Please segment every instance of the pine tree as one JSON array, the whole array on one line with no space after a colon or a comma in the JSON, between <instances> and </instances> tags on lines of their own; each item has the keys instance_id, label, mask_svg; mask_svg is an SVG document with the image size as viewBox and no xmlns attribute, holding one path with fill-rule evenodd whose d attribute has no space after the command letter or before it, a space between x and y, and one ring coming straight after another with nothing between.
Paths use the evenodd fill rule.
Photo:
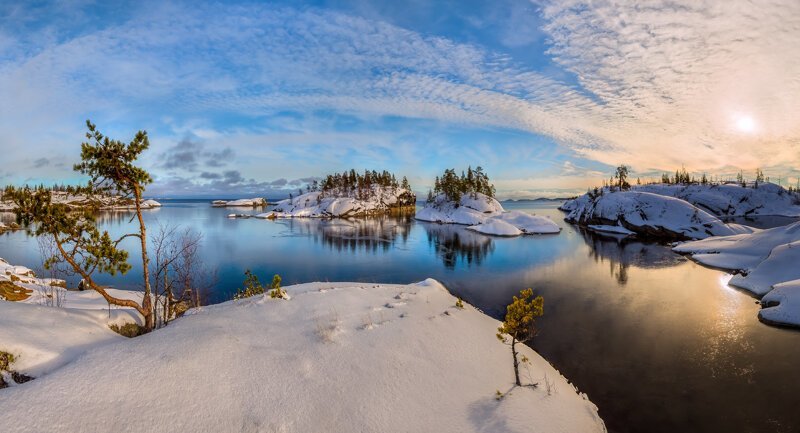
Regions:
<instances>
[{"instance_id":1,"label":"pine tree","mask_svg":"<svg viewBox=\"0 0 800 433\"><path fill-rule=\"evenodd\" d=\"M140 130L129 144L104 136L91 122L87 121L86 141L81 144L81 163L74 165L74 170L89 176L91 180L87 185L75 190L90 197L116 195L132 200L135 207L135 216L138 220L138 230L115 239L106 231L101 232L97 227L94 216L90 210L76 210L60 203L52 203L52 192L42 189L32 190L28 188L14 190L11 195L17 206L16 212L17 220L37 236L49 236L54 242L58 253L45 261L46 269L57 263L66 262L88 287L98 292L109 304L133 308L144 317L144 332L152 330L155 325L149 273L149 260L147 248L147 233L140 205L145 186L151 182L151 177L145 170L135 165L138 158L149 146L149 140L146 132ZM117 247L123 240L130 237L139 239L141 252L144 294L141 303L127 299L116 298L94 281L94 272L110 274L125 273L132 268L127 262L128 252Z\"/></svg>"},{"instance_id":2,"label":"pine tree","mask_svg":"<svg viewBox=\"0 0 800 433\"><path fill-rule=\"evenodd\" d=\"M498 329L497 338L502 342L509 345L512 351L514 372L515 376L515 385L521 386L519 374L519 364L520 362L516 348L517 343L525 343L531 340L536 334L535 326L535 318L543 316L543 299L540 295L534 298L532 289L528 288L521 291L518 297L513 295L513 302L507 306L507 312L501 326Z\"/></svg>"}]
</instances>

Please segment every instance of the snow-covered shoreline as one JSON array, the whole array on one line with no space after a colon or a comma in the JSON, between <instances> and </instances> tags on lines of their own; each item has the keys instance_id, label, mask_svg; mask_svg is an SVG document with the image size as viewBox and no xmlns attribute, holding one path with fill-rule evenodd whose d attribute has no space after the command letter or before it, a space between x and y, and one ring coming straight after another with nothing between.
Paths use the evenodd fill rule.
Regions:
<instances>
[{"instance_id":1,"label":"snow-covered shoreline","mask_svg":"<svg viewBox=\"0 0 800 433\"><path fill-rule=\"evenodd\" d=\"M440 194L416 213L415 219L422 221L446 224L456 224L467 225L469 230L475 231L483 234L499 236L517 236L525 234L557 234L562 230L558 225L547 217L535 215L520 211L506 211L500 203L495 199L479 193L463 194L458 204L449 201L444 194Z\"/></svg>"},{"instance_id":2,"label":"snow-covered shoreline","mask_svg":"<svg viewBox=\"0 0 800 433\"><path fill-rule=\"evenodd\" d=\"M310 283L285 287L291 301L260 296L194 309L165 328L129 340L109 330L108 310L79 305L57 308L25 303L0 301L0 349L16 355L15 370L36 377L32 382L0 390L0 404L4 409L0 432L105 431L109 425L126 426L126 431L151 431L154 425L169 431L217 431L270 429L280 431L482 431L605 432L605 428L593 404L532 349L522 346L521 353L531 361L522 367L524 381L538 383L537 387L514 387L509 348L496 340L497 321L468 305L456 308L456 299L442 284L430 279L416 284ZM57 411L29 411L55 405ZM148 413L148 423L141 423L140 413ZM189 408L193 416L175 416ZM79 392L82 399L69 398ZM496 391L504 394L498 401Z\"/></svg>"},{"instance_id":3,"label":"snow-covered shoreline","mask_svg":"<svg viewBox=\"0 0 800 433\"><path fill-rule=\"evenodd\" d=\"M758 230L753 233L729 236L713 237L698 241L682 243L672 249L677 252L690 255L693 260L708 266L729 270L737 273L730 279L730 285L747 291L762 299L763 308L759 313L759 318L768 323L800 327L800 270L800 225L800 221L789 225L765 230Z\"/></svg>"},{"instance_id":4,"label":"snow-covered shoreline","mask_svg":"<svg viewBox=\"0 0 800 433\"><path fill-rule=\"evenodd\" d=\"M90 197L83 195L72 195L65 192L57 191L53 191L51 196L53 203L60 203L72 208L95 208L99 210L132 210L136 208L134 200L115 196L103 197ZM162 206L160 202L152 199L143 199L140 203L141 209L156 209ZM16 205L12 202L6 201L0 201L0 212L12 212L16 209Z\"/></svg>"}]
</instances>

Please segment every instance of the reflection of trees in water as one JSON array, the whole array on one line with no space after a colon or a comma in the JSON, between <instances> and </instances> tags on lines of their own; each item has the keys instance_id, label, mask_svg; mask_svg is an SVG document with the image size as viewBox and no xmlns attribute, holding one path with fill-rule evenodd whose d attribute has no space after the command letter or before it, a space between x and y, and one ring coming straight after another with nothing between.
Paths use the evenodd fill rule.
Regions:
<instances>
[{"instance_id":1,"label":"reflection of trees in water","mask_svg":"<svg viewBox=\"0 0 800 433\"><path fill-rule=\"evenodd\" d=\"M410 216L387 216L383 217L376 217L345 219L309 219L297 218L287 220L292 233L311 237L315 240L339 252L348 250L354 252L361 250L374 253L381 252L387 252L398 240L405 244L408 239L412 222Z\"/></svg>"},{"instance_id":2,"label":"reflection of trees in water","mask_svg":"<svg viewBox=\"0 0 800 433\"><path fill-rule=\"evenodd\" d=\"M579 232L590 247L589 254L596 262L602 263L608 260L610 274L621 286L628 282L628 269L632 266L640 268L661 268L675 266L685 261L683 257L671 251L670 246L650 242L646 242L633 238L609 234L596 233L581 228Z\"/></svg>"},{"instance_id":3,"label":"reflection of trees in water","mask_svg":"<svg viewBox=\"0 0 800 433\"><path fill-rule=\"evenodd\" d=\"M480 265L487 256L494 251L494 243L490 237L468 230L463 226L451 224L424 223L429 245L433 246L437 255L442 259L445 267L454 269L459 261L464 262L469 266L473 264Z\"/></svg>"}]
</instances>

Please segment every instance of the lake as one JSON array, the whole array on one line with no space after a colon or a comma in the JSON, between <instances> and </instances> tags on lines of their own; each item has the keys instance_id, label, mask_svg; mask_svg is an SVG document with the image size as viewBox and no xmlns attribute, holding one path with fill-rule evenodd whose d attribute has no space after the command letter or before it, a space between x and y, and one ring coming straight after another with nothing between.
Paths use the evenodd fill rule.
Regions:
<instances>
[{"instance_id":1,"label":"lake","mask_svg":"<svg viewBox=\"0 0 800 433\"><path fill-rule=\"evenodd\" d=\"M456 295L498 319L513 295L528 287L545 297L545 315L538 322L539 334L531 345L597 404L610 432L800 432L800 413L797 408L800 373L800 331L769 327L757 321L758 306L752 296L727 286L728 274L699 266L662 245L599 236L563 222L563 213L551 202L504 203L504 207L548 215L563 228L562 234L511 238L489 237L468 231L464 227L418 222L407 216L352 220L294 220L226 219L227 213L259 213L255 210L212 208L208 201L164 200L164 208L145 212L151 233L159 223L187 226L203 234L202 259L218 272L218 284L206 297L212 303L228 300L243 281L245 268L253 270L265 282L279 272L285 285L313 281L343 281L409 283L432 277L442 282ZM12 263L36 268L41 261L36 240L20 232L0 235L0 256ZM104 213L99 222L113 234L125 233L130 213ZM133 271L123 277L99 279L120 288L136 288L139 275ZM544 383L542 378L531 370L530 379ZM509 363L495 368L509 368L509 381L513 377ZM0 219L14 219L10 214L0 214ZM130 263L138 266L135 254Z\"/></svg>"}]
</instances>

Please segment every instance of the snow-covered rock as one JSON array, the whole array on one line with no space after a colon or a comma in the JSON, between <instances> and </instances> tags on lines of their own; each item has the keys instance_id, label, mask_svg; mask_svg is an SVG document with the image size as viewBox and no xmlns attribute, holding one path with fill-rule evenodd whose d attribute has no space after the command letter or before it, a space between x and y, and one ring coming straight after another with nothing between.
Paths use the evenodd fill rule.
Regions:
<instances>
[{"instance_id":1,"label":"snow-covered rock","mask_svg":"<svg viewBox=\"0 0 800 433\"><path fill-rule=\"evenodd\" d=\"M257 215L258 218L289 218L298 217L321 218L341 218L385 214L397 209L408 208L415 205L416 198L412 191L401 188L375 186L367 199L361 199L356 197L328 195L322 192L314 191L289 199L282 200L277 203L272 211Z\"/></svg>"},{"instance_id":2,"label":"snow-covered rock","mask_svg":"<svg viewBox=\"0 0 800 433\"><path fill-rule=\"evenodd\" d=\"M766 323L777 325L782 325L800 327L800 280L794 280L774 285L774 289L764 296L761 300L762 308L759 312L759 319Z\"/></svg>"},{"instance_id":3,"label":"snow-covered rock","mask_svg":"<svg viewBox=\"0 0 800 433\"><path fill-rule=\"evenodd\" d=\"M664 184L636 185L631 187L631 191L649 193L681 199L709 213L719 217L768 215L793 216L800 216L800 196L796 193L791 193L782 187L771 183L762 183L757 186L751 184L746 187L732 183L727 184L701 185L678 185ZM587 193L574 199L565 201L559 208L568 212L587 206L592 200ZM609 188L603 188L604 195L610 192Z\"/></svg>"},{"instance_id":4,"label":"snow-covered rock","mask_svg":"<svg viewBox=\"0 0 800 433\"><path fill-rule=\"evenodd\" d=\"M469 194L462 195L459 203L455 203L449 200L445 194L438 194L431 203L426 203L424 207L417 212L415 216L417 220L442 223L453 223L473 226L485 222L488 218L498 215L504 211L502 205L495 199L479 193L473 195Z\"/></svg>"},{"instance_id":5,"label":"snow-covered rock","mask_svg":"<svg viewBox=\"0 0 800 433\"><path fill-rule=\"evenodd\" d=\"M796 292L788 283L800 279L800 221L789 225L735 236L714 237L699 241L683 243L673 248L676 252L690 254L693 259L703 264L737 272L729 281L730 285L744 289L758 296L765 295L768 304L781 297L793 298ZM793 300L780 308L781 315L800 315L800 304ZM774 296L766 297L784 283L788 284ZM775 313L769 313L771 322L778 323Z\"/></svg>"},{"instance_id":6,"label":"snow-covered rock","mask_svg":"<svg viewBox=\"0 0 800 433\"><path fill-rule=\"evenodd\" d=\"M533 350L521 345L521 354L530 359L530 380L552 383L552 393L544 387L513 387L513 373L509 348L496 340L498 322L468 305L462 310L454 306L456 300L440 283L430 280L412 285L388 285L353 283L314 283L285 287L292 297L289 301L260 296L192 310L169 326L145 336L129 339L119 338L83 312L0 302L0 345L9 345L19 356L17 368L23 373L50 371L33 381L0 391L3 413L0 422L1 432L107 431L112 425L130 432L158 430L171 431L280 431L285 432L346 431L571 432L605 432L595 406ZM51 363L37 353L63 354L73 351ZM46 367L74 360L54 371ZM495 398L495 389L506 394L500 401Z\"/></svg>"},{"instance_id":7,"label":"snow-covered rock","mask_svg":"<svg viewBox=\"0 0 800 433\"><path fill-rule=\"evenodd\" d=\"M744 233L751 233L754 229L734 224L729 224L681 199L646 192L630 191L618 191L616 192L607 192L594 198L584 196L575 200L573 204L566 207L572 209L565 219L570 222L588 226L620 226L639 235L667 239L701 239L711 236L723 236Z\"/></svg>"},{"instance_id":8,"label":"snow-covered rock","mask_svg":"<svg viewBox=\"0 0 800 433\"><path fill-rule=\"evenodd\" d=\"M588 225L587 228L592 231L602 233L606 233L611 234L628 236L635 235L635 232L629 230L624 227L617 225Z\"/></svg>"},{"instance_id":9,"label":"snow-covered rock","mask_svg":"<svg viewBox=\"0 0 800 433\"><path fill-rule=\"evenodd\" d=\"M148 209L162 207L161 203L155 200L151 199L147 199L142 201L140 206L143 208Z\"/></svg>"},{"instance_id":10,"label":"snow-covered rock","mask_svg":"<svg viewBox=\"0 0 800 433\"><path fill-rule=\"evenodd\" d=\"M800 216L800 196L790 193L781 186L771 183L762 183L757 186L751 185L744 187L738 184L731 183L719 185L669 185L663 184L645 185L634 187L636 191L648 192L682 199L715 215L720 216L780 215L785 216Z\"/></svg>"},{"instance_id":11,"label":"snow-covered rock","mask_svg":"<svg viewBox=\"0 0 800 433\"><path fill-rule=\"evenodd\" d=\"M522 211L509 211L487 218L483 223L468 227L471 230L486 234L501 236L515 236L523 234L558 234L562 229L554 222L546 216L533 215Z\"/></svg>"},{"instance_id":12,"label":"snow-covered rock","mask_svg":"<svg viewBox=\"0 0 800 433\"><path fill-rule=\"evenodd\" d=\"M268 204L265 198L257 198L244 199L230 200L232 201L216 200L212 201L212 206L217 207L252 207L265 206Z\"/></svg>"},{"instance_id":13,"label":"snow-covered rock","mask_svg":"<svg viewBox=\"0 0 800 433\"><path fill-rule=\"evenodd\" d=\"M135 209L135 202L131 199L118 196L93 196L69 194L62 191L51 191L51 199L53 203L63 204L72 208L95 208L101 210L130 210ZM153 209L163 206L157 200L147 199L140 202L141 209ZM15 210L16 206L13 202L7 201L0 201L0 211L10 212Z\"/></svg>"},{"instance_id":14,"label":"snow-covered rock","mask_svg":"<svg viewBox=\"0 0 800 433\"><path fill-rule=\"evenodd\" d=\"M468 227L468 229L481 233L498 236L517 236L523 234L522 231L513 225L501 219L495 217L487 220L484 223Z\"/></svg>"},{"instance_id":15,"label":"snow-covered rock","mask_svg":"<svg viewBox=\"0 0 800 433\"><path fill-rule=\"evenodd\" d=\"M524 234L539 234L560 233L560 227L547 217L534 215L520 211L506 211L496 199L478 193L474 195L465 194L457 205L451 201L443 194L437 195L432 203L428 203L416 213L415 218L422 221L468 225L468 229L485 234L500 236L516 236Z\"/></svg>"}]
</instances>

